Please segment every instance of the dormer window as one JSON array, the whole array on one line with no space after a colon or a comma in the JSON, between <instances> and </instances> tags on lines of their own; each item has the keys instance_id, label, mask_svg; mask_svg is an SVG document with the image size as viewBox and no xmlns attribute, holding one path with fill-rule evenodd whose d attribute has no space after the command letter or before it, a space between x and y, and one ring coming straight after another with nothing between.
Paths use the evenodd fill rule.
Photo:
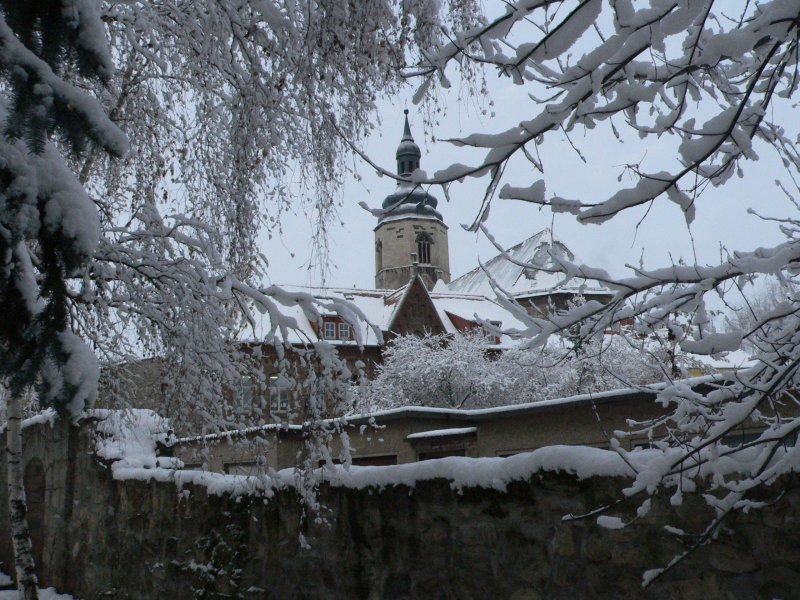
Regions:
<instances>
[{"instance_id":1,"label":"dormer window","mask_svg":"<svg viewBox=\"0 0 800 600\"><path fill-rule=\"evenodd\" d=\"M351 326L338 317L323 317L323 338L327 340L339 340L346 341L354 339Z\"/></svg>"}]
</instances>

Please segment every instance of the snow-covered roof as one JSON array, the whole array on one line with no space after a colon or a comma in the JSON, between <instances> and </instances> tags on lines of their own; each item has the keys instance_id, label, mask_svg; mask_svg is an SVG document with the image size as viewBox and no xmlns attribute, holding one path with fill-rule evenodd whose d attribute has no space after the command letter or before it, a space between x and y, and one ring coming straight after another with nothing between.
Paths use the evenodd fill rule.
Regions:
<instances>
[{"instance_id":1,"label":"snow-covered roof","mask_svg":"<svg viewBox=\"0 0 800 600\"><path fill-rule=\"evenodd\" d=\"M711 355L691 354L692 360L696 361L717 372L726 371L733 371L754 366L757 361L751 357L750 353L742 348L738 350L721 353L717 355Z\"/></svg>"},{"instance_id":2,"label":"snow-covered roof","mask_svg":"<svg viewBox=\"0 0 800 600\"><path fill-rule=\"evenodd\" d=\"M309 287L301 286L279 286L287 292L309 294L322 302L351 302L368 322L359 322L362 342L367 346L379 344L376 336L369 324L375 325L383 332L390 331L393 320L402 305L402 301L411 283L396 290ZM447 333L455 333L460 329L453 321L453 316L469 321L483 320L501 324L503 328L523 329L523 325L513 315L494 300L482 295L474 294L452 293L447 291L439 292L437 287L437 292L429 292L432 303ZM297 327L289 331L287 342L296 344L316 342L320 339L302 307L279 305L282 316L292 318ZM270 330L269 314L257 315L256 339L263 339ZM328 340L332 345L355 345L356 341ZM511 345L511 339L503 335L498 342L500 346ZM333 311L327 312L323 310L322 315L335 315Z\"/></svg>"},{"instance_id":3,"label":"snow-covered roof","mask_svg":"<svg viewBox=\"0 0 800 600\"><path fill-rule=\"evenodd\" d=\"M406 440L413 440L444 437L461 436L477 433L477 427L470 427L452 428L431 430L413 433L406 436Z\"/></svg>"},{"instance_id":4,"label":"snow-covered roof","mask_svg":"<svg viewBox=\"0 0 800 600\"><path fill-rule=\"evenodd\" d=\"M448 287L450 291L472 294L494 295L490 279L511 295L519 298L540 296L561 292L575 293L580 292L584 295L610 294L611 292L601 284L595 280L573 279L567 280L563 273L549 272L554 266L551 252L572 262L579 262L567 246L553 236L552 232L549 227L508 249L505 254L499 254L484 264L451 281Z\"/></svg>"}]
</instances>

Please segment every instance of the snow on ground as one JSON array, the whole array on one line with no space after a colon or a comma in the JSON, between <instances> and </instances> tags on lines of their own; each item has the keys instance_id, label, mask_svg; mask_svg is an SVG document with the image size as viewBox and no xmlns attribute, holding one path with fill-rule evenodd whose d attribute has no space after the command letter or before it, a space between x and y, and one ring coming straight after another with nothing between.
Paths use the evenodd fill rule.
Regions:
<instances>
[{"instance_id":1,"label":"snow on ground","mask_svg":"<svg viewBox=\"0 0 800 600\"><path fill-rule=\"evenodd\" d=\"M39 589L39 600L79 600L67 594L60 594L53 588L47 588L43 589ZM8 591L0 591L0 600L19 600L20 597L17 591L13 590Z\"/></svg>"},{"instance_id":2,"label":"snow on ground","mask_svg":"<svg viewBox=\"0 0 800 600\"><path fill-rule=\"evenodd\" d=\"M79 600L67 594L60 594L53 588L47 588L45 589L39 589L39 596L40 600ZM0 600L19 600L19 593L15 590L8 590L4 591L0 591ZM0 572L0 586L7 586L13 584L13 579L9 576L1 571Z\"/></svg>"}]
</instances>

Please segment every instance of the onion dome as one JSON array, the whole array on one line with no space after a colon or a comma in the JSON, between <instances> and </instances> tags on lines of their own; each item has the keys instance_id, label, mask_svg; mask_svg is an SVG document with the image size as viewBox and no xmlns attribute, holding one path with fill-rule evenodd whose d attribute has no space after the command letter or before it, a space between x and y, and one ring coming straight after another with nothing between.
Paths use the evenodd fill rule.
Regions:
<instances>
[{"instance_id":1,"label":"onion dome","mask_svg":"<svg viewBox=\"0 0 800 600\"><path fill-rule=\"evenodd\" d=\"M383 221L396 217L413 215L434 218L443 222L442 215L435 210L439 201L419 185L408 181L399 181L396 190L382 201L382 208L388 212L379 220ZM408 110L405 109L405 123L403 136L396 153L398 171L398 175L402 177L409 177L420 165L421 150L412 137L408 117Z\"/></svg>"},{"instance_id":2,"label":"onion dome","mask_svg":"<svg viewBox=\"0 0 800 600\"><path fill-rule=\"evenodd\" d=\"M396 152L397 166L397 173L402 176L409 175L416 169L419 168L421 153L419 146L416 144L411 133L408 118L408 109L404 109L405 119L404 134Z\"/></svg>"}]
</instances>

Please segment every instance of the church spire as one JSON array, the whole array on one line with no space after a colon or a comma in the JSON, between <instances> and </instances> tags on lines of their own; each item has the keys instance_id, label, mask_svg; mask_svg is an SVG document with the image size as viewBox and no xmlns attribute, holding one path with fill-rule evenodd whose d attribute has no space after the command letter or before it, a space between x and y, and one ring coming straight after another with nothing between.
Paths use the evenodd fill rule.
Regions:
<instances>
[{"instance_id":1,"label":"church spire","mask_svg":"<svg viewBox=\"0 0 800 600\"><path fill-rule=\"evenodd\" d=\"M396 153L397 165L397 173L401 176L408 176L419 167L420 163L421 152L411 133L408 117L408 109L404 109L405 118L404 131L403 136Z\"/></svg>"},{"instance_id":2,"label":"church spire","mask_svg":"<svg viewBox=\"0 0 800 600\"><path fill-rule=\"evenodd\" d=\"M413 142L414 140L410 130L410 127L408 117L408 109L404 109L405 120L404 133L402 141L409 141Z\"/></svg>"},{"instance_id":3,"label":"church spire","mask_svg":"<svg viewBox=\"0 0 800 600\"><path fill-rule=\"evenodd\" d=\"M438 280L450 282L449 254L447 228L440 213L436 209L438 202L427 190L427 185L410 181L412 173L420 167L421 152L413 137L408 116L409 111L405 109L404 130L396 153L398 178L396 190L384 199L375 232L375 285L380 289L395 289L405 285L415 273L420 276L428 289L432 289Z\"/></svg>"}]
</instances>

